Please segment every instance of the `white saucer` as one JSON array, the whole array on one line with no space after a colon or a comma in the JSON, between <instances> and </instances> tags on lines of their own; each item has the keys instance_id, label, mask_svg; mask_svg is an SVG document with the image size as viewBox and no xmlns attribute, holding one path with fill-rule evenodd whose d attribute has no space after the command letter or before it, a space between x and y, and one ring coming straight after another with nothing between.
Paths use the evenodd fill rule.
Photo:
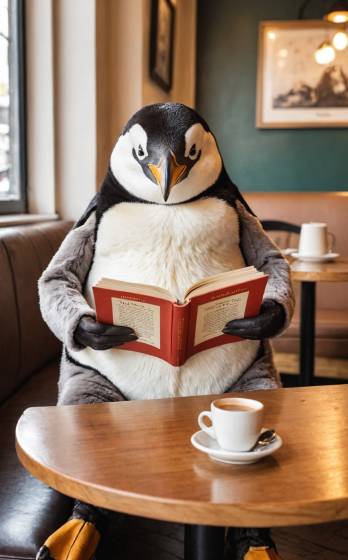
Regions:
<instances>
[{"instance_id":1,"label":"white saucer","mask_svg":"<svg viewBox=\"0 0 348 560\"><path fill-rule=\"evenodd\" d=\"M297 249L295 248L284 248L286 249L282 249L282 253L287 256L290 255L292 255L292 253L296 253L297 251Z\"/></svg>"},{"instance_id":2,"label":"white saucer","mask_svg":"<svg viewBox=\"0 0 348 560\"><path fill-rule=\"evenodd\" d=\"M249 464L254 463L267 456L272 454L282 446L282 438L277 434L274 442L257 451L238 452L234 451L228 451L221 448L215 439L211 438L207 433L201 430L192 435L191 440L192 445L197 449L208 454L211 459L221 462L231 464ZM266 428L262 428L262 432L266 430Z\"/></svg>"},{"instance_id":3,"label":"white saucer","mask_svg":"<svg viewBox=\"0 0 348 560\"><path fill-rule=\"evenodd\" d=\"M291 256L304 262L327 262L335 260L340 255L337 253L332 253L334 252L329 253L319 256L303 256L301 255L297 252L292 252Z\"/></svg>"}]
</instances>

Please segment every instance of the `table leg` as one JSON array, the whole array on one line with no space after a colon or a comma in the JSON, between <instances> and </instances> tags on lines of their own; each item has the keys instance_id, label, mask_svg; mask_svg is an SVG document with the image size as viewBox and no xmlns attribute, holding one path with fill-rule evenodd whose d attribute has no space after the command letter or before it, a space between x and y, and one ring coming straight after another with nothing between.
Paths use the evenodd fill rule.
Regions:
<instances>
[{"instance_id":1,"label":"table leg","mask_svg":"<svg viewBox=\"0 0 348 560\"><path fill-rule=\"evenodd\" d=\"M185 560L222 560L224 552L225 528L221 527L194 525L185 525L185 534L184 557Z\"/></svg>"},{"instance_id":2,"label":"table leg","mask_svg":"<svg viewBox=\"0 0 348 560\"><path fill-rule=\"evenodd\" d=\"M315 282L301 282L301 308L300 331L300 367L299 386L305 386L312 385L314 381L315 344L315 306L316 284Z\"/></svg>"}]
</instances>

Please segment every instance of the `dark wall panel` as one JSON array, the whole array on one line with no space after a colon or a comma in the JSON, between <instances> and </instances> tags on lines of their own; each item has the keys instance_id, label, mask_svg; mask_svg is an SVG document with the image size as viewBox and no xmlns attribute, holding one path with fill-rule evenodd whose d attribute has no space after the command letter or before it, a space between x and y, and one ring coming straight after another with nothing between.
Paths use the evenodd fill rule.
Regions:
<instances>
[{"instance_id":1,"label":"dark wall panel","mask_svg":"<svg viewBox=\"0 0 348 560\"><path fill-rule=\"evenodd\" d=\"M217 137L228 171L237 184L246 191L327 191L348 190L348 129L300 129L260 130L255 128L255 111L258 25L261 20L296 19L300 2L292 0L203 0L198 0L197 78L197 108L207 120ZM313 0L306 13L307 18L321 18L324 3L320 0Z\"/></svg>"}]
</instances>

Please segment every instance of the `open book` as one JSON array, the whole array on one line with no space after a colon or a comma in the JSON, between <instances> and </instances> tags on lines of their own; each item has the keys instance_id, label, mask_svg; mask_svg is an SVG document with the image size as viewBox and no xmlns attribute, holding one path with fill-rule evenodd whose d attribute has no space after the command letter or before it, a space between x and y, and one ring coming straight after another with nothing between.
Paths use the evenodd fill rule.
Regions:
<instances>
[{"instance_id":1,"label":"open book","mask_svg":"<svg viewBox=\"0 0 348 560\"><path fill-rule=\"evenodd\" d=\"M240 338L222 333L225 324L230 320L257 315L261 304L268 276L256 270L253 266L247 267L205 278L190 287L184 297L184 301L180 303L166 290L159 287L126 282L113 279L103 278L93 288L97 320L103 323L132 327L138 337L137 341L124 344L120 349L136 351L156 356L176 366L182 365L191 355L206 349L240 340Z\"/></svg>"}]
</instances>

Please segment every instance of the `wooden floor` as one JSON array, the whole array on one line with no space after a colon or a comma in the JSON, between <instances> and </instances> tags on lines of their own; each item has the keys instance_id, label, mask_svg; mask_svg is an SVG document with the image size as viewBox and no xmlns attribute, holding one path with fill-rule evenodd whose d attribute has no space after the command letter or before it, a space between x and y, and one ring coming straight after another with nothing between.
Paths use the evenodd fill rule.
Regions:
<instances>
[{"instance_id":1,"label":"wooden floor","mask_svg":"<svg viewBox=\"0 0 348 560\"><path fill-rule=\"evenodd\" d=\"M183 560L183 546L184 531L181 525L129 517L124 516L119 522L114 535L115 543L113 549L119 552L114 558L109 555L98 555L98 560ZM344 522L304 527L281 528L273 530L273 537L284 560L348 560L348 521Z\"/></svg>"}]
</instances>

